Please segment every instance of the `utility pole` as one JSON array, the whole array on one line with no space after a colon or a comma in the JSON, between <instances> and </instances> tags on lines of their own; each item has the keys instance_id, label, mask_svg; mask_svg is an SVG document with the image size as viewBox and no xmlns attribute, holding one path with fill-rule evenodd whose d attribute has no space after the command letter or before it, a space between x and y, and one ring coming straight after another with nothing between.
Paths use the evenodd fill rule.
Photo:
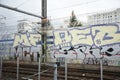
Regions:
<instances>
[{"instance_id":1,"label":"utility pole","mask_svg":"<svg viewBox=\"0 0 120 80\"><path fill-rule=\"evenodd\" d=\"M47 20L48 22L47 17L47 0L42 0L42 17L45 17L41 19L42 23L41 25L42 27L42 32L43 30L42 35L42 62L48 61L47 60L47 53L46 49L47 45L46 43L47 37L46 28L47 30Z\"/></svg>"}]
</instances>

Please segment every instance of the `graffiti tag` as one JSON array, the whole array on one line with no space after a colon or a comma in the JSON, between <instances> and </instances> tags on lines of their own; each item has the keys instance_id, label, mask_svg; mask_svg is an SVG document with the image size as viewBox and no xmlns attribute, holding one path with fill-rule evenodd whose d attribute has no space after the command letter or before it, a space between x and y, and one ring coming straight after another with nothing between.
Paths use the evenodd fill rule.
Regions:
<instances>
[{"instance_id":1,"label":"graffiti tag","mask_svg":"<svg viewBox=\"0 0 120 80\"><path fill-rule=\"evenodd\" d=\"M67 30L63 30L55 31L53 32L54 36L54 42L55 46L62 46L60 47L72 46L81 45L79 44L94 46L92 45L97 46L103 46L111 44L115 44L120 43L120 37L117 36L120 36L120 34L119 27L116 25L103 25L101 26L94 26L86 28L75 28Z\"/></svg>"},{"instance_id":2,"label":"graffiti tag","mask_svg":"<svg viewBox=\"0 0 120 80\"><path fill-rule=\"evenodd\" d=\"M27 46L37 46L37 42L41 41L41 35L39 34L29 34L29 36L26 34L16 34L15 37L13 45L13 47L20 45Z\"/></svg>"}]
</instances>

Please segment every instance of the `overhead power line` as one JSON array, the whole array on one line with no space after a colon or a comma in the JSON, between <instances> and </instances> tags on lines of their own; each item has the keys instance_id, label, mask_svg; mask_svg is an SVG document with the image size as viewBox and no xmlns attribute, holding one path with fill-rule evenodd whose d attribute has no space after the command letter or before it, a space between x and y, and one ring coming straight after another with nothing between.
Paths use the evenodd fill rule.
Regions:
<instances>
[{"instance_id":1,"label":"overhead power line","mask_svg":"<svg viewBox=\"0 0 120 80\"><path fill-rule=\"evenodd\" d=\"M97 2L97 0L92 0L94 1L85 2L77 4L74 4L72 5L59 8L57 8L49 10L47 11L52 11L59 10L67 8L75 7L76 6L80 6L85 4L94 3L92 2Z\"/></svg>"},{"instance_id":2,"label":"overhead power line","mask_svg":"<svg viewBox=\"0 0 120 80\"><path fill-rule=\"evenodd\" d=\"M16 8L11 7L6 5L0 4L0 8L1 7L12 10L18 12L26 14L32 16L44 19L44 17L37 15L35 15L35 14L24 11L20 10Z\"/></svg>"},{"instance_id":3,"label":"overhead power line","mask_svg":"<svg viewBox=\"0 0 120 80\"><path fill-rule=\"evenodd\" d=\"M26 3L27 2L28 2L30 1L26 0L17 6L16 7L16 8L20 7Z\"/></svg>"},{"instance_id":4,"label":"overhead power line","mask_svg":"<svg viewBox=\"0 0 120 80\"><path fill-rule=\"evenodd\" d=\"M80 14L76 14L77 17L85 15L91 15L99 13L103 12L101 13L111 11L116 9L112 8L109 8L111 9L107 9L96 12L97 11L93 12L84 13ZM51 18L51 20L59 20L71 17L69 16L65 16L63 17L55 18ZM6 21L8 21L12 19L12 20L18 18L19 17L23 17L23 14L22 16L18 16L9 18L8 17ZM25 19L33 19L31 18L25 17L27 18Z\"/></svg>"},{"instance_id":5,"label":"overhead power line","mask_svg":"<svg viewBox=\"0 0 120 80\"><path fill-rule=\"evenodd\" d=\"M48 10L49 12L62 9L69 8L76 6L79 6L85 4L96 2L98 0L94 0L92 1L87 2L76 4L74 4L72 5L59 8L55 8L55 9ZM29 0L27 0L25 1L16 7L17 8L22 5L27 1ZM8 19L15 18L16 18L16 17L12 17ZM16 16L19 17L24 17L22 16ZM39 11L39 13L40 13L40 12Z\"/></svg>"}]
</instances>

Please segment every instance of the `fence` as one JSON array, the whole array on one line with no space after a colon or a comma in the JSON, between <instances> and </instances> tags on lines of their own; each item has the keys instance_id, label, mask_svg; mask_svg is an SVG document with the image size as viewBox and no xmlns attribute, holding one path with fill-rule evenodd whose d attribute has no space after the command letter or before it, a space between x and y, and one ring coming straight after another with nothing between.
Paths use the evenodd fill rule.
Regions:
<instances>
[{"instance_id":1,"label":"fence","mask_svg":"<svg viewBox=\"0 0 120 80\"><path fill-rule=\"evenodd\" d=\"M95 65L93 64L97 65L95 64L100 64L100 58L88 58L84 59L78 58L79 59L73 58L66 58L65 60L65 57L61 57L55 58L48 57L47 60L47 62L65 62L66 59L67 63L72 63L85 64L91 64ZM102 61L103 61L103 65L112 66L120 66L120 60L111 59L103 58ZM24 57L20 56L20 60L23 61L34 62L38 62L38 58L39 59L36 55L36 58L35 55L33 60L32 61L30 56ZM2 55L3 60L16 60L16 56L3 55L3 57Z\"/></svg>"},{"instance_id":2,"label":"fence","mask_svg":"<svg viewBox=\"0 0 120 80\"><path fill-rule=\"evenodd\" d=\"M0 80L2 79L6 79L5 80L9 78L10 79L11 77L11 80L17 79L15 80L22 80L20 79L25 80L33 80L33 78L36 80L36 79L38 80L42 79L44 80L44 78L41 78L41 74L42 74L48 71L52 71L53 73L52 77L53 75L53 80L57 80L57 67L56 63L54 64L41 63L40 59L40 57L38 62L36 61L32 62L34 61L30 62L32 61L20 61L19 57L17 55L17 60L10 60L7 58L3 58L3 56L0 56ZM44 71L41 71L41 66L43 65L49 66L52 68L46 69L45 67ZM3 75L3 71L10 72L12 73L10 74L8 73L6 78L3 78L2 73ZM25 74L27 74L22 77L20 76L24 73ZM2 64L4 63L4 68ZM38 76L38 78L35 77ZM29 73L29 77L28 75ZM35 65L37 66L34 66ZM36 68L37 67L39 68Z\"/></svg>"},{"instance_id":3,"label":"fence","mask_svg":"<svg viewBox=\"0 0 120 80\"><path fill-rule=\"evenodd\" d=\"M71 63L82 64L89 64L96 65L96 64L100 65L101 73L101 79L103 76L102 77L103 73L102 75L103 70L102 67L103 65L110 66L120 66L120 61L118 60L108 60L103 58L99 59L101 58L94 58L80 59L74 59L66 58L65 60L65 57L61 57L57 58L48 58L48 61L51 62L55 62L55 64L49 64L43 63L46 65L54 67L52 69L48 68L50 69L46 69L43 71L41 71L41 64L44 64L42 63L41 62L39 57L39 61L40 62L36 61L30 61L32 60L28 61L23 61L19 60L19 58L16 59L18 60L11 60L16 62L15 66L16 64L16 67L13 67L13 65L6 65L12 68L10 70L14 69L18 69L16 71L17 75L15 76L17 76L17 80L19 80L20 74L19 72L24 68L20 66L21 62L24 62L21 64L25 63L24 64L26 63L30 65L32 64L36 64L38 65L38 72L34 73L33 75L27 76L22 77L22 79L26 80L30 80L30 79L32 80L33 77L37 75L37 76L42 74L42 73L46 72L50 70L52 70L54 78L53 76L53 79L56 80L57 80L57 74L58 76L57 71L57 67L56 62L61 63L65 63L61 65L61 64L59 65L65 67L65 80L67 80L67 63ZM0 79L2 76L2 71L3 67L2 66L2 62L8 60L6 61L10 61L11 57L10 59L6 58L3 57L5 56L1 56L0 59ZM28 70L26 69L30 67L29 65L27 68L22 71L26 71L25 72ZM39 80L42 78L39 76L38 79ZM102 63L101 61L102 59ZM31 71L30 72L31 74ZM39 65L38 64L39 63Z\"/></svg>"}]
</instances>

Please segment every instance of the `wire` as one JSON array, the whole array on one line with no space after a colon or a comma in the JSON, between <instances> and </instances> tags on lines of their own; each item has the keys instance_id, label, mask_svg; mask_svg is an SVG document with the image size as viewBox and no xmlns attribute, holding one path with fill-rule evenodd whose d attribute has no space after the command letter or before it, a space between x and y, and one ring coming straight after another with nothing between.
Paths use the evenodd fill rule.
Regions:
<instances>
[{"instance_id":1,"label":"wire","mask_svg":"<svg viewBox=\"0 0 120 80\"><path fill-rule=\"evenodd\" d=\"M9 18L8 17L6 21L13 19L16 19L18 17L24 17L24 15L20 16L18 16ZM96 13L98 12L91 12L93 13L88 13L78 14L75 16L82 15L83 15ZM71 16L65 16L67 17L56 18L50 20L55 20L65 18L69 17ZM29 19L31 18L27 18L25 19Z\"/></svg>"},{"instance_id":2,"label":"wire","mask_svg":"<svg viewBox=\"0 0 120 80\"><path fill-rule=\"evenodd\" d=\"M95 0L87 2L76 4L72 5L59 8L57 8L49 10L47 11L53 11L62 9L62 10L66 8L72 8L70 7L80 6L85 4L94 3L92 2L97 2L99 0Z\"/></svg>"},{"instance_id":3,"label":"wire","mask_svg":"<svg viewBox=\"0 0 120 80\"><path fill-rule=\"evenodd\" d=\"M71 18L69 17L71 16L66 16L64 17L56 18L50 19L52 23L53 22L57 20L63 20ZM86 13L80 14L76 14L77 17L85 15L89 15L99 13L97 12L93 12L91 13ZM27 18L27 20L31 19L33 18ZM15 25L13 24L14 25L9 25L11 26ZM9 21L8 19L7 21ZM14 19L15 19L15 18L14 17ZM11 20L11 19L10 18L10 20Z\"/></svg>"},{"instance_id":4,"label":"wire","mask_svg":"<svg viewBox=\"0 0 120 80\"><path fill-rule=\"evenodd\" d=\"M13 19L11 20L13 20L20 17L20 18L24 17L22 18L28 19L28 15L29 16L28 14L26 18L25 16L27 15L25 14L23 15L22 15L11 17L7 18L6 21ZM34 18L35 18L35 17L34 16ZM37 19L37 18L36 17L36 19Z\"/></svg>"},{"instance_id":5,"label":"wire","mask_svg":"<svg viewBox=\"0 0 120 80\"><path fill-rule=\"evenodd\" d=\"M84 15L91 15L102 12L103 13L104 12L112 11L116 9L110 8L112 9L108 9L102 10L98 12L85 13L81 14L76 14L77 17ZM55 20L53 21L58 20L67 19L71 16L65 16L67 17L54 18L49 20ZM7 22L8 21L11 20L12 18L9 18L9 20L7 18ZM25 18L28 20L29 19L33 19L31 18ZM16 17L13 18L14 19L16 19ZM20 16L16 16L19 17L20 17ZM106 11L106 10L107 10L108 11ZM21 17L22 17L23 16L21 16Z\"/></svg>"},{"instance_id":6,"label":"wire","mask_svg":"<svg viewBox=\"0 0 120 80\"><path fill-rule=\"evenodd\" d=\"M72 5L59 8L48 10L49 12L57 10L66 9L64 8L69 8L82 5L85 4L96 2L97 2L97 0L93 0L95 1L91 1L82 3ZM27 0L25 1L16 7L17 8L25 4L26 1L29 1ZM19 16L17 17L21 17L23 16ZM41 12L36 12L39 13Z\"/></svg>"},{"instance_id":7,"label":"wire","mask_svg":"<svg viewBox=\"0 0 120 80\"><path fill-rule=\"evenodd\" d=\"M98 12L93 12L91 13L86 13L80 14L76 14L76 16L80 16L85 15L94 14ZM50 20L55 20L62 19L70 17L71 16L65 16L67 17L55 18L54 18Z\"/></svg>"},{"instance_id":8,"label":"wire","mask_svg":"<svg viewBox=\"0 0 120 80\"><path fill-rule=\"evenodd\" d=\"M17 6L15 7L18 8L22 6L27 2L28 2L30 1L26 0Z\"/></svg>"}]
</instances>

